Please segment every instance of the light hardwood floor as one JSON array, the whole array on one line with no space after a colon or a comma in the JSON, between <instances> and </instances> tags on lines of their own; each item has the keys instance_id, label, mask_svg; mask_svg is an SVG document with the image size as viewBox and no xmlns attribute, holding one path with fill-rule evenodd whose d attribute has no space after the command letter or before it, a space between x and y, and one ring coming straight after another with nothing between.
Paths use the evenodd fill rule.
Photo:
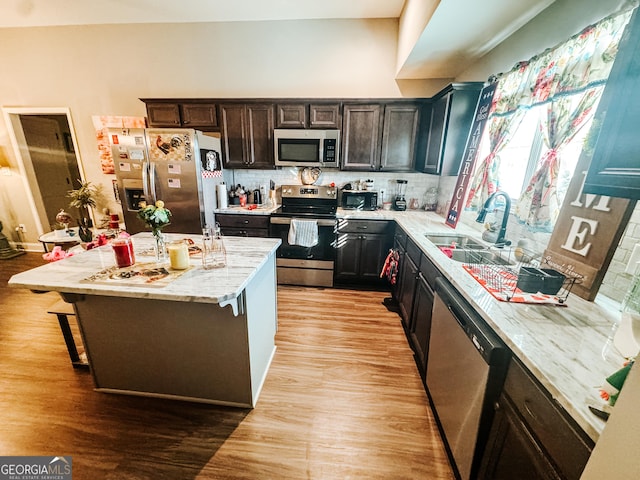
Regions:
<instances>
[{"instance_id":1,"label":"light hardwood floor","mask_svg":"<svg viewBox=\"0 0 640 480\"><path fill-rule=\"evenodd\" d=\"M72 455L74 480L181 479L447 479L454 478L397 313L388 311L381 302L389 294L378 292L292 287L278 288L279 329L276 340L277 351L256 409L238 409L93 392L90 373L71 368L57 320L45 311L58 299L54 293L38 294L6 287L10 275L42 263L39 254L32 253L0 263L0 455Z\"/></svg>"}]
</instances>

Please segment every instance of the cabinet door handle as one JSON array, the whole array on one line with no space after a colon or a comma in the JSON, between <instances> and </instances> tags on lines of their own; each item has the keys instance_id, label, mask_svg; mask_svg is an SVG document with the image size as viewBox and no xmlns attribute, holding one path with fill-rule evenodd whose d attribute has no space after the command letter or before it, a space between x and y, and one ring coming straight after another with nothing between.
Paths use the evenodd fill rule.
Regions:
<instances>
[{"instance_id":1,"label":"cabinet door handle","mask_svg":"<svg viewBox=\"0 0 640 480\"><path fill-rule=\"evenodd\" d=\"M501 408L500 403L496 401L494 404L494 411L499 411Z\"/></svg>"},{"instance_id":2,"label":"cabinet door handle","mask_svg":"<svg viewBox=\"0 0 640 480\"><path fill-rule=\"evenodd\" d=\"M536 415L532 412L528 405L529 402L526 399L523 403L523 405L526 411L529 415L530 417L536 421L538 421L538 419Z\"/></svg>"},{"instance_id":3,"label":"cabinet door handle","mask_svg":"<svg viewBox=\"0 0 640 480\"><path fill-rule=\"evenodd\" d=\"M250 222L247 220L243 220L244 225L245 224L248 224Z\"/></svg>"}]
</instances>

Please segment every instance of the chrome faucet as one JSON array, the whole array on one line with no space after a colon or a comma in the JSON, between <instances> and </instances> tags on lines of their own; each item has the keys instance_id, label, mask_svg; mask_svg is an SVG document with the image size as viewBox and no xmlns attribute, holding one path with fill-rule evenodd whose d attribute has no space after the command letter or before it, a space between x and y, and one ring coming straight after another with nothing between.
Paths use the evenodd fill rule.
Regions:
<instances>
[{"instance_id":1,"label":"chrome faucet","mask_svg":"<svg viewBox=\"0 0 640 480\"><path fill-rule=\"evenodd\" d=\"M505 239L507 225L511 206L511 200L508 194L503 191L497 191L488 197L483 207L480 211L475 221L479 223L484 223L489 206L496 196L503 196L505 200L505 210L503 215L502 224L497 238L495 242L496 246L502 247L510 245L512 243Z\"/></svg>"}]
</instances>

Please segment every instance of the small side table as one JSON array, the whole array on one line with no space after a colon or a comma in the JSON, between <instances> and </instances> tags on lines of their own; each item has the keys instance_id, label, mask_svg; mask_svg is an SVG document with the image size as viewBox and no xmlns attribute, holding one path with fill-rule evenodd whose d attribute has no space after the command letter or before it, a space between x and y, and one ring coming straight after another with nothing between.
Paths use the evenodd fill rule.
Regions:
<instances>
[{"instance_id":1,"label":"small side table","mask_svg":"<svg viewBox=\"0 0 640 480\"><path fill-rule=\"evenodd\" d=\"M48 245L50 244L54 246L61 246L65 250L74 245L81 243L78 233L78 229L79 228L75 227L70 229L73 233L73 235L66 234L62 236L60 236L53 231L44 234L39 237L39 241L42 243L45 253L49 252Z\"/></svg>"}]
</instances>

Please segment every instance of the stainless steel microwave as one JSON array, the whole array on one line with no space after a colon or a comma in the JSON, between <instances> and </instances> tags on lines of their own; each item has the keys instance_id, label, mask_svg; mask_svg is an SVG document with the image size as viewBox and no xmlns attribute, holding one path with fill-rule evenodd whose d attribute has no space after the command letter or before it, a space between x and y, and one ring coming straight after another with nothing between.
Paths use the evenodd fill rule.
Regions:
<instances>
[{"instance_id":1,"label":"stainless steel microwave","mask_svg":"<svg viewBox=\"0 0 640 480\"><path fill-rule=\"evenodd\" d=\"M274 129L275 166L290 166L335 168L339 167L339 152L340 130L284 129Z\"/></svg>"}]
</instances>

